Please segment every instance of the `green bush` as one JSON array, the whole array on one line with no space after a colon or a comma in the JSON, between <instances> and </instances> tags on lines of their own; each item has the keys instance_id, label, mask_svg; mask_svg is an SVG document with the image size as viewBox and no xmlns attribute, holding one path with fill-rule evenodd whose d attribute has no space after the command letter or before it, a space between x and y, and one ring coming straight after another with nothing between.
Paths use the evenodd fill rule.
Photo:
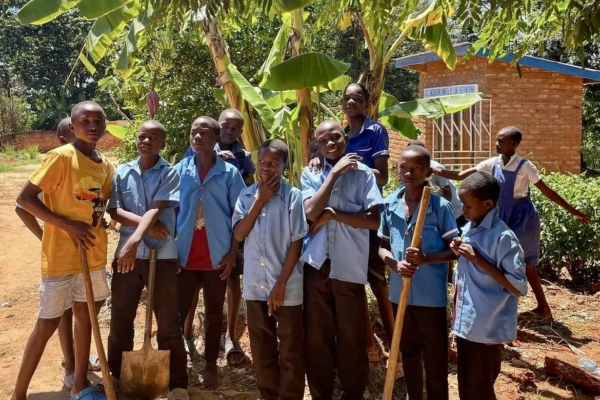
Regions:
<instances>
[{"instance_id":1,"label":"green bush","mask_svg":"<svg viewBox=\"0 0 600 400\"><path fill-rule=\"evenodd\" d=\"M536 189L532 190L532 198L539 211L542 226L541 239L541 258L538 270L541 275L551 280L557 280L561 267L566 267L570 273L574 281L579 284L597 282L600 278L600 222L598 218L600 214L600 179L576 175L566 175L553 173L543 177L545 182L571 204L591 217L593 221L588 225L583 225L575 218L544 196Z\"/></svg>"},{"instance_id":2,"label":"green bush","mask_svg":"<svg viewBox=\"0 0 600 400\"><path fill-rule=\"evenodd\" d=\"M566 267L576 284L590 284L600 280L600 220L600 179L576 175L566 175L555 173L542 176L545 182L571 204L591 217L593 221L588 225L583 225L575 218L544 196L534 187L532 191L532 199L539 211L541 222L541 257L538 269L541 276L554 282L559 278L561 267ZM390 167L390 181L384 188L384 197L396 190L399 185L395 172L395 168Z\"/></svg>"}]
</instances>

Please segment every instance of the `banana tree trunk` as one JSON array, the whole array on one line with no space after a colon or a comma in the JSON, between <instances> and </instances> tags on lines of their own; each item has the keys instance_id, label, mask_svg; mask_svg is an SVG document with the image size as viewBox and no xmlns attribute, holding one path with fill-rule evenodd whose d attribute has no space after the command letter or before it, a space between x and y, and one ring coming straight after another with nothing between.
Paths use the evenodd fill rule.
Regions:
<instances>
[{"instance_id":1,"label":"banana tree trunk","mask_svg":"<svg viewBox=\"0 0 600 400\"><path fill-rule=\"evenodd\" d=\"M230 107L238 110L244 115L245 125L242 134L242 140L247 150L252 151L258 149L261 143L260 137L256 133L250 115L246 112L241 94L237 88L227 75L226 69L230 62L227 42L221 35L217 26L216 20L212 19L203 23L203 29L207 44L209 47L218 75L216 81L217 85L221 85L225 91Z\"/></svg>"},{"instance_id":2,"label":"banana tree trunk","mask_svg":"<svg viewBox=\"0 0 600 400\"><path fill-rule=\"evenodd\" d=\"M309 143L314 135L314 128L312 102L310 88L305 88L296 92L297 102L297 107L300 107L299 112L300 140L302 151L302 157L303 165L307 165L309 160ZM298 56L304 49L303 38L304 38L303 15L303 8L292 10L291 14L293 34L291 39L292 47L292 56Z\"/></svg>"},{"instance_id":3,"label":"banana tree trunk","mask_svg":"<svg viewBox=\"0 0 600 400\"><path fill-rule=\"evenodd\" d=\"M366 114L372 119L376 121L378 118L378 111L380 98L382 94L385 80L385 67L381 62L373 61L371 69L362 74L358 82L366 86L369 92L369 100L366 105Z\"/></svg>"}]
</instances>

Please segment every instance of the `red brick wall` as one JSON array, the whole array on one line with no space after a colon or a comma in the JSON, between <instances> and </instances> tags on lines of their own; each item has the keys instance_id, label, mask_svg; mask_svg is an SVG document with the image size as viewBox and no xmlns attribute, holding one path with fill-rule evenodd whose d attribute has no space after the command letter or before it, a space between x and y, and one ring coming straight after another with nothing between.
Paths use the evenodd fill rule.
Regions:
<instances>
[{"instance_id":1,"label":"red brick wall","mask_svg":"<svg viewBox=\"0 0 600 400\"><path fill-rule=\"evenodd\" d=\"M508 63L497 61L490 66L485 58L475 57L465 64L458 62L455 71L451 71L440 61L432 62L418 68L420 73L420 94L422 98L424 88L468 84L478 84L484 98L492 99L492 145L498 129L511 125L518 127L523 133L523 140L519 148L519 153L529 158L547 171L564 171L574 173L580 173L580 156L582 125L582 79L535 68L521 67L522 79L518 75L515 67L511 67ZM424 141L430 150L432 146L432 123L428 121L424 130Z\"/></svg>"},{"instance_id":2,"label":"red brick wall","mask_svg":"<svg viewBox=\"0 0 600 400\"><path fill-rule=\"evenodd\" d=\"M24 149L32 145L38 145L43 152L46 152L59 146L60 144L57 137L56 131L30 131L18 137L15 144L15 149ZM101 150L108 150L117 147L122 147L123 145L122 141L108 132L107 131L98 144L98 148Z\"/></svg>"}]
</instances>

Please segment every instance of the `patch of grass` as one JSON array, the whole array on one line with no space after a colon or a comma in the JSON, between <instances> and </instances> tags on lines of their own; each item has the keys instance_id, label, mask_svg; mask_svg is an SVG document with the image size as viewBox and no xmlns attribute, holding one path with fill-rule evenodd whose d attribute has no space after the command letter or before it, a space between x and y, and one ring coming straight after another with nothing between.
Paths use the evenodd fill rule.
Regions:
<instances>
[{"instance_id":1,"label":"patch of grass","mask_svg":"<svg viewBox=\"0 0 600 400\"><path fill-rule=\"evenodd\" d=\"M16 168L17 167L13 164L4 162L0 162L0 173L5 172L11 172L15 170Z\"/></svg>"},{"instance_id":2,"label":"patch of grass","mask_svg":"<svg viewBox=\"0 0 600 400\"><path fill-rule=\"evenodd\" d=\"M32 164L36 164L40 162L40 148L36 145L31 145L25 149L19 150L16 149L12 146L5 146L0 153L0 172L11 172L17 169L18 166Z\"/></svg>"}]
</instances>

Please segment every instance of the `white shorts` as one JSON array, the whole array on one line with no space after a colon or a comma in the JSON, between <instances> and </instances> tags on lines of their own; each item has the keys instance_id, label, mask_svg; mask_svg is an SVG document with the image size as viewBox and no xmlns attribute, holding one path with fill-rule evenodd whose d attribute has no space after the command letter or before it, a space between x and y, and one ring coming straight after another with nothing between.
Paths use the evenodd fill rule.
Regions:
<instances>
[{"instance_id":1,"label":"white shorts","mask_svg":"<svg viewBox=\"0 0 600 400\"><path fill-rule=\"evenodd\" d=\"M60 317L65 311L72 307L72 302L86 302L86 292L83 274L77 274L67 275L52 277L42 277L42 281L40 287L40 301L38 318L43 319L52 319ZM110 296L110 292L107 281L107 274L105 269L90 273L95 302L106 300Z\"/></svg>"}]
</instances>

